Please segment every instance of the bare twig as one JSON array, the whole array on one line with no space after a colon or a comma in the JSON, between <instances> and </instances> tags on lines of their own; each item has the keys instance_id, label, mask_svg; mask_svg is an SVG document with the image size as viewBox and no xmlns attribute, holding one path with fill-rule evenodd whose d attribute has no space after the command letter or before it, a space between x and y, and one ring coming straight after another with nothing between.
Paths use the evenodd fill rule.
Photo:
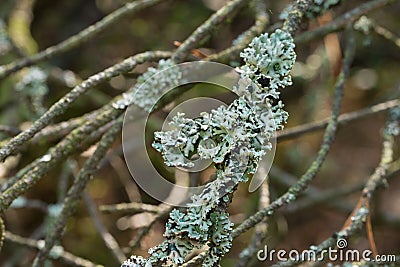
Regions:
<instances>
[{"instance_id":1,"label":"bare twig","mask_svg":"<svg viewBox=\"0 0 400 267\"><path fill-rule=\"evenodd\" d=\"M240 39L237 44L233 45L226 49L218 53L209 56L204 60L216 61L224 63L229 63L232 59L236 58L239 54L251 41L255 36L261 34L269 22L269 16L266 10L266 6L264 1L258 0L254 4L255 21L254 25L240 35Z\"/></svg>"}]
</instances>

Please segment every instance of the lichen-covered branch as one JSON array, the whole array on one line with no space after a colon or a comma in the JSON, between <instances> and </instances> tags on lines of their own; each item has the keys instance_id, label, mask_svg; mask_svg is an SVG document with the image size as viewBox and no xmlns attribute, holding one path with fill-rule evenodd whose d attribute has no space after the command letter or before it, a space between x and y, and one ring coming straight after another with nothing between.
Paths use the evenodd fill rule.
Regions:
<instances>
[{"instance_id":1,"label":"lichen-covered branch","mask_svg":"<svg viewBox=\"0 0 400 267\"><path fill-rule=\"evenodd\" d=\"M112 120L117 118L122 112L112 108L98 115L95 120L87 122L73 131L59 143L48 151L49 152L42 157L34 161L34 164L29 164L30 168L25 168L18 173L13 180L15 184L8 183L9 187L5 190L0 197L0 209L3 213L16 198L24 193L29 189L51 169L67 157L77 151L83 152L85 150L99 139L103 133L102 126L109 127L106 124Z\"/></svg>"},{"instance_id":2,"label":"lichen-covered branch","mask_svg":"<svg viewBox=\"0 0 400 267\"><path fill-rule=\"evenodd\" d=\"M323 138L322 144L316 158L306 172L295 185L290 188L287 192L274 201L266 208L259 211L246 220L233 231L232 235L235 237L253 227L260 222L266 217L273 214L275 210L295 200L300 193L307 188L308 185L317 174L328 153L336 132L338 124L338 118L340 111L344 83L348 75L353 56L355 43L353 37L349 35L344 58L343 65L335 86L335 93L332 114Z\"/></svg>"},{"instance_id":3,"label":"lichen-covered branch","mask_svg":"<svg viewBox=\"0 0 400 267\"><path fill-rule=\"evenodd\" d=\"M294 34L300 25L302 21L302 20L306 15L306 14L312 6L313 6L314 2L313 0L295 0L291 9L289 13L288 13L283 25L282 29L289 32L290 34L294 35Z\"/></svg>"},{"instance_id":4,"label":"lichen-covered branch","mask_svg":"<svg viewBox=\"0 0 400 267\"><path fill-rule=\"evenodd\" d=\"M103 205L99 207L100 211L106 214L112 213L116 213L116 212L120 213L137 214L135 213L147 212L157 214L163 212L164 208L160 207L160 206L141 203L138 203L132 202L130 203L123 203L112 205Z\"/></svg>"},{"instance_id":5,"label":"lichen-covered branch","mask_svg":"<svg viewBox=\"0 0 400 267\"><path fill-rule=\"evenodd\" d=\"M393 160L393 154L394 136L399 135L400 107L395 107L391 111L385 127L383 145L380 162L364 186L360 200L348 219L346 221L342 229L331 237L325 240L316 246L312 246L312 250L319 254L322 251L335 246L338 239L347 239L359 231L365 225L368 215L371 213L370 208L370 203L371 199L379 187L380 186L385 183L385 178L389 169L390 164ZM296 260L292 260L278 263L274 266L285 267L297 265L305 261L305 259L300 259ZM392 131L393 127L397 129L395 132Z\"/></svg>"},{"instance_id":6,"label":"lichen-covered branch","mask_svg":"<svg viewBox=\"0 0 400 267\"><path fill-rule=\"evenodd\" d=\"M166 166L192 166L188 160L191 154L197 154L204 159L212 159L217 170L217 179L207 184L201 193L190 198L192 202L185 213L175 209L170 214L165 233L167 240L148 251L151 255L148 259L134 256L122 266L144 266L164 264L183 264L187 255L195 249L199 249L205 245L209 247L203 262L203 266L213 266L218 265L223 255L230 250L232 239L231 233L232 229L226 210L238 183L244 181L257 170L258 161L270 148L270 138L275 130L282 128L288 114L282 109L283 105L279 98L279 89L291 84L290 71L294 64L296 56L292 37L288 32L277 30L269 36L265 34L253 39L252 43L240 54L246 63L238 69L241 78L234 89L240 97L227 107L222 106L210 113L202 113L200 117L195 119L186 119L182 113L175 116L171 125L175 126L174 130L156 133L153 147L162 153Z\"/></svg>"},{"instance_id":7,"label":"lichen-covered branch","mask_svg":"<svg viewBox=\"0 0 400 267\"><path fill-rule=\"evenodd\" d=\"M80 45L89 40L115 23L125 16L141 10L145 8L157 4L163 0L141 0L135 1L131 0L122 7L108 15L98 22L88 27L77 34L67 39L56 45L48 47L48 48L38 53L0 67L0 80L12 73L23 68L37 63L44 60L54 57L54 56L65 52Z\"/></svg>"},{"instance_id":8,"label":"lichen-covered branch","mask_svg":"<svg viewBox=\"0 0 400 267\"><path fill-rule=\"evenodd\" d=\"M91 88L96 85L118 75L125 73L133 69L137 65L151 59L157 59L170 56L170 52L155 51L151 52L146 52L130 57L115 65L106 69L103 71L91 76L73 89L53 105L37 120L33 124L30 128L22 132L13 138L7 143L0 148L0 161L2 161L11 154L18 152L22 145L50 123L52 119L62 114L70 107L72 103Z\"/></svg>"},{"instance_id":9,"label":"lichen-covered branch","mask_svg":"<svg viewBox=\"0 0 400 267\"><path fill-rule=\"evenodd\" d=\"M233 41L232 46L218 53L209 56L205 60L215 61L223 63L230 63L231 60L238 58L240 52L251 42L253 38L262 33L269 22L269 16L266 10L267 10L266 6L264 1L260 0L257 0L252 3L255 6L252 6L255 14L255 20L254 25L244 32Z\"/></svg>"}]
</instances>

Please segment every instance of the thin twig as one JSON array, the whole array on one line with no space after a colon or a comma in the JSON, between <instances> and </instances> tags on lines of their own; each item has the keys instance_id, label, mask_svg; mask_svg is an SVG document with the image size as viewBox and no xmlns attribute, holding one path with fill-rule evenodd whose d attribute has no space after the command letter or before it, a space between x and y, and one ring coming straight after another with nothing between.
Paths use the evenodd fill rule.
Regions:
<instances>
[{"instance_id":1,"label":"thin twig","mask_svg":"<svg viewBox=\"0 0 400 267\"><path fill-rule=\"evenodd\" d=\"M62 247L58 247L61 252L56 255L51 253L50 257L55 260L59 259L71 266L90 267L102 267L102 265L97 264L90 261L74 255L66 251L64 251ZM25 238L7 231L5 233L5 241L13 243L27 247L32 249L39 250L41 249L43 240L37 240L29 238Z\"/></svg>"},{"instance_id":2,"label":"thin twig","mask_svg":"<svg viewBox=\"0 0 400 267\"><path fill-rule=\"evenodd\" d=\"M223 63L230 63L230 61L237 57L242 50L251 42L254 37L262 33L265 28L269 22L269 16L266 11L267 9L264 1L260 0L256 0L254 4L255 21L254 25L240 35L240 39L238 43L218 53L209 56L205 60L215 61Z\"/></svg>"},{"instance_id":3,"label":"thin twig","mask_svg":"<svg viewBox=\"0 0 400 267\"><path fill-rule=\"evenodd\" d=\"M93 155L88 159L76 178L67 195L62 205L61 211L52 228L47 234L45 240L45 245L43 249L41 249L33 264L34 267L42 266L43 262L47 257L56 240L60 238L67 222L67 219L74 213L82 192L92 177L93 173L97 170L99 163L106 153L108 149L114 142L121 130L123 121L123 117L120 117L117 122L101 139Z\"/></svg>"},{"instance_id":4,"label":"thin twig","mask_svg":"<svg viewBox=\"0 0 400 267\"><path fill-rule=\"evenodd\" d=\"M159 206L155 205L146 204L142 203L133 202L129 203L122 203L111 205L101 205L99 208L100 211L106 214L115 213L127 213L132 215L135 214L139 213L146 212L157 214L162 213L165 209Z\"/></svg>"},{"instance_id":5,"label":"thin twig","mask_svg":"<svg viewBox=\"0 0 400 267\"><path fill-rule=\"evenodd\" d=\"M330 33L339 31L344 29L349 23L353 22L364 14L365 14L395 1L396 0L374 0L360 5L348 12L335 19L330 23L318 28L314 30L305 32L299 35L295 39L295 44L307 43L314 39L320 38Z\"/></svg>"},{"instance_id":6,"label":"thin twig","mask_svg":"<svg viewBox=\"0 0 400 267\"><path fill-rule=\"evenodd\" d=\"M183 60L188 53L197 46L199 42L209 35L212 30L221 25L221 23L225 20L236 11L245 5L250 0L234 0L230 1L216 12L193 32L178 48L175 52L172 57L175 62L179 62Z\"/></svg>"},{"instance_id":7,"label":"thin twig","mask_svg":"<svg viewBox=\"0 0 400 267\"><path fill-rule=\"evenodd\" d=\"M128 58L90 77L75 87L67 94L54 104L37 120L33 124L30 128L24 131L13 138L6 144L0 148L0 161L2 161L11 154L18 152L23 144L30 139L38 132L48 125L49 125L52 119L64 113L71 105L80 96L94 86L111 78L131 70L139 64L151 59L157 59L171 56L169 52L157 51L152 51L150 52L145 52Z\"/></svg>"},{"instance_id":8,"label":"thin twig","mask_svg":"<svg viewBox=\"0 0 400 267\"><path fill-rule=\"evenodd\" d=\"M362 192L362 194L355 208L345 222L344 225L340 231L313 248L313 250L319 253L329 248L335 246L338 239L348 238L360 230L364 225L370 212L369 208L371 199L378 188L384 182L390 166L390 164L393 160L393 151L394 139L392 135L385 133L384 136L383 147L380 162L366 183ZM293 266L303 262L308 259L298 259L278 263L274 266L278 267L287 266Z\"/></svg>"},{"instance_id":9,"label":"thin twig","mask_svg":"<svg viewBox=\"0 0 400 267\"><path fill-rule=\"evenodd\" d=\"M122 7L109 14L101 20L85 29L73 36L72 36L58 44L50 47L36 54L2 66L0 66L0 80L12 73L23 68L37 63L44 60L48 59L65 52L80 45L94 37L96 35L115 23L125 16L141 10L145 8L157 4L163 0L139 0L137 1L131 1L127 3Z\"/></svg>"},{"instance_id":10,"label":"thin twig","mask_svg":"<svg viewBox=\"0 0 400 267\"><path fill-rule=\"evenodd\" d=\"M346 113L339 116L338 121L340 126L356 120L388 110L396 106L400 106L400 100L396 99L397 100L391 100L369 107L352 112ZM320 121L303 124L299 126L292 127L277 133L277 139L279 142L299 137L307 133L309 133L324 129L328 125L329 117Z\"/></svg>"},{"instance_id":11,"label":"thin twig","mask_svg":"<svg viewBox=\"0 0 400 267\"><path fill-rule=\"evenodd\" d=\"M353 209L350 203L340 198L349 194L357 192L362 190L365 184L364 182L356 184L344 186L327 190L321 190L311 185L308 188L304 193L305 197L297 201L286 207L284 211L291 213L302 211L315 205L324 204L345 213L350 213ZM271 177L271 182L278 183L289 187L296 183L298 178L273 166L270 171ZM400 225L400 220L386 213L381 212L375 215L376 220L381 220L386 223L396 226ZM384 177L387 179L394 177L400 172L400 167L398 162L393 162L389 169L389 173Z\"/></svg>"},{"instance_id":12,"label":"thin twig","mask_svg":"<svg viewBox=\"0 0 400 267\"><path fill-rule=\"evenodd\" d=\"M255 226L255 231L254 231L252 239L250 243L240 254L239 260L235 266L236 267L245 267L250 265L251 260L254 260L255 255L261 246L262 246L266 239L268 230L268 225L266 219ZM270 198L268 181L266 181L262 184L261 188L259 203L259 209L263 209L268 207L270 203Z\"/></svg>"},{"instance_id":13,"label":"thin twig","mask_svg":"<svg viewBox=\"0 0 400 267\"><path fill-rule=\"evenodd\" d=\"M400 48L400 37L397 36L392 32L384 27L380 25L375 21L371 19L367 18L371 21L372 25L372 28L376 34L377 34L382 37L391 42L399 48Z\"/></svg>"},{"instance_id":14,"label":"thin twig","mask_svg":"<svg viewBox=\"0 0 400 267\"><path fill-rule=\"evenodd\" d=\"M103 223L97 208L93 200L87 192L83 192L82 196L85 203L87 207L89 213L94 223L97 230L101 236L104 241L106 245L110 250L119 264L126 260L127 259L125 255L118 244L118 243L114 237L110 234Z\"/></svg>"},{"instance_id":15,"label":"thin twig","mask_svg":"<svg viewBox=\"0 0 400 267\"><path fill-rule=\"evenodd\" d=\"M121 115L123 111L112 108L98 115L95 120L87 122L73 131L59 143L48 151L42 158L36 160L21 170L12 178L7 181L6 185L3 185L3 193L0 197L0 210L4 212L14 200L28 190L50 170L67 157L77 152L82 152L87 149L99 139L106 129L107 129L112 125L106 125L111 121Z\"/></svg>"},{"instance_id":16,"label":"thin twig","mask_svg":"<svg viewBox=\"0 0 400 267\"><path fill-rule=\"evenodd\" d=\"M173 208L174 207L165 204L161 204L159 207L161 211L161 212L156 215L151 221L150 223L140 229L138 233L134 236L136 237L130 241L129 246L131 250L135 249L140 246L140 244L144 237L148 234L155 223L161 219L167 217Z\"/></svg>"}]
</instances>

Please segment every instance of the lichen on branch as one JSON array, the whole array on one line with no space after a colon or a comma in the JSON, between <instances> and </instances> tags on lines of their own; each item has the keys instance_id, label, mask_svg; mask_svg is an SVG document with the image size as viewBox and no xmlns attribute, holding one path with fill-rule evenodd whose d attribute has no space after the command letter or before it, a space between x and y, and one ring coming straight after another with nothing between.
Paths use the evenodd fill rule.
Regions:
<instances>
[{"instance_id":1,"label":"lichen on branch","mask_svg":"<svg viewBox=\"0 0 400 267\"><path fill-rule=\"evenodd\" d=\"M195 249L199 249L206 245L210 247L203 262L203 266L217 266L222 258L230 249L232 245L232 224L229 220L229 215L226 210L236 189L239 182L245 182L257 171L258 163L263 155L271 149L271 140L276 130L281 129L286 122L288 114L283 108L283 104L278 90L292 84L290 73L296 58L293 40L288 32L279 29L270 35L263 34L253 39L249 46L240 54L245 64L237 69L240 77L233 90L240 96L227 107L222 106L208 113L202 112L198 118L190 119L181 113L177 114L171 122L172 130L164 132L156 132L153 147L161 153L166 165L176 167L180 166L191 167L190 157L196 153L202 159L212 159L216 169L216 179L206 184L205 188L200 194L192 196L189 208L185 211L174 209L170 214L164 235L167 240L149 250L150 257L146 258L133 256L121 266L126 267L143 266L183 264L186 257Z\"/></svg>"}]
</instances>

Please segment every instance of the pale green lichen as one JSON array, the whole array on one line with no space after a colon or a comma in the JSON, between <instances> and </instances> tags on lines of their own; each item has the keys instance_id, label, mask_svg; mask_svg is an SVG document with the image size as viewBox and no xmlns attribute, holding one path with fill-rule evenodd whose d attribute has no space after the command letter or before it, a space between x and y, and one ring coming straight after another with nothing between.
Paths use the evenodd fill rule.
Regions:
<instances>
[{"instance_id":1,"label":"pale green lichen","mask_svg":"<svg viewBox=\"0 0 400 267\"><path fill-rule=\"evenodd\" d=\"M0 19L0 55L4 55L5 54L10 50L12 46L7 32L6 25L2 19Z\"/></svg>"},{"instance_id":2,"label":"pale green lichen","mask_svg":"<svg viewBox=\"0 0 400 267\"><path fill-rule=\"evenodd\" d=\"M359 31L366 35L367 35L370 33L371 29L373 26L373 22L369 18L365 16L361 16L354 24L353 26L355 30Z\"/></svg>"},{"instance_id":3,"label":"pale green lichen","mask_svg":"<svg viewBox=\"0 0 400 267\"><path fill-rule=\"evenodd\" d=\"M253 39L250 45L241 54L245 64L237 70L241 77L233 90L240 96L228 106L222 106L208 113L201 113L200 117L192 119L185 118L184 114L180 113L172 119L171 125L173 129L169 131L155 133L155 140L152 146L162 153L166 165L192 167L191 156L196 154L203 159L210 159L214 162L216 170L216 179L206 184L204 189L200 194L192 196L191 203L185 212L175 209L170 213L170 217L166 224L165 241L159 245L149 250L150 257L146 258L133 256L121 266L126 267L150 266L162 263L165 266L172 266L181 264L185 262L185 257L194 250L206 245L210 247L203 262L204 267L218 266L221 259L230 249L232 245L232 226L226 208L230 201L230 197L239 182L246 182L250 176L256 172L260 159L271 147L271 140L275 131L282 128L288 116L287 112L283 110L283 104L279 99L280 95L278 89L292 84L290 73L296 58L293 40L290 34L281 30L277 30L270 35L264 34Z\"/></svg>"},{"instance_id":4,"label":"pale green lichen","mask_svg":"<svg viewBox=\"0 0 400 267\"><path fill-rule=\"evenodd\" d=\"M389 113L389 117L390 119L386 127L386 133L389 135L396 136L400 135L400 107L394 107L396 108L392 108Z\"/></svg>"},{"instance_id":5,"label":"pale green lichen","mask_svg":"<svg viewBox=\"0 0 400 267\"><path fill-rule=\"evenodd\" d=\"M124 94L122 99L113 104L113 107L117 109L126 109L129 105L133 104L149 112L151 111L158 100L167 90L176 87L180 82L182 74L174 62L170 59L166 60L159 60L157 68L151 67L142 75L138 77L137 83L135 85L132 92ZM156 79L154 76L157 74Z\"/></svg>"},{"instance_id":6,"label":"pale green lichen","mask_svg":"<svg viewBox=\"0 0 400 267\"><path fill-rule=\"evenodd\" d=\"M43 98L49 91L47 84L47 78L48 74L38 67L32 67L27 69L27 71L23 74L22 78L16 85L16 90L20 92L25 96L29 97L32 101L32 105L34 110L37 115L43 115L47 109L43 105Z\"/></svg>"},{"instance_id":7,"label":"pale green lichen","mask_svg":"<svg viewBox=\"0 0 400 267\"><path fill-rule=\"evenodd\" d=\"M309 9L306 13L306 16L310 19L312 19L324 14L326 12L332 7L340 3L341 0L314 0L313 4L311 5ZM281 13L279 17L281 20L285 20L292 9L294 5L290 4L281 12Z\"/></svg>"}]
</instances>

